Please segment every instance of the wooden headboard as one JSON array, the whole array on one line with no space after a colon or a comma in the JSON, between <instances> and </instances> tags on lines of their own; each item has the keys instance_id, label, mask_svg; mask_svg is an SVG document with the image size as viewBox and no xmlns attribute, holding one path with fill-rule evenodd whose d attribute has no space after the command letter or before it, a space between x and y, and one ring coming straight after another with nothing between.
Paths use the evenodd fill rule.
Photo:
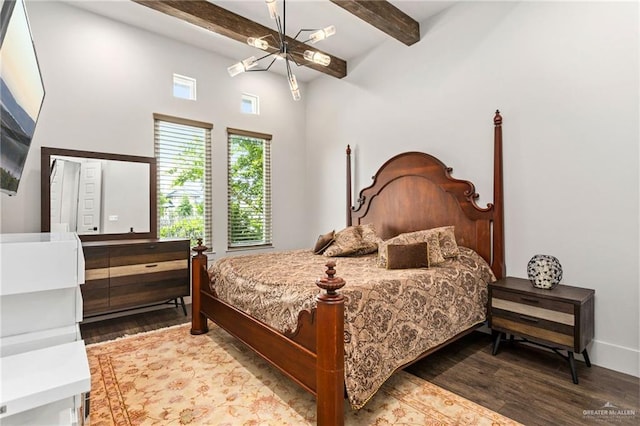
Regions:
<instances>
[{"instance_id":1,"label":"wooden headboard","mask_svg":"<svg viewBox=\"0 0 640 426\"><path fill-rule=\"evenodd\" d=\"M347 225L373 223L380 238L387 239L401 233L443 226L454 225L458 244L473 249L488 262L497 278L505 277L504 229L501 114L497 110L494 117L494 162L493 203L482 209L476 203L478 195L472 182L451 178L452 170L438 159L428 154L419 152L408 152L397 155L383 164L373 178L373 184L359 192L358 205L354 207L351 198L351 150L347 146Z\"/></svg>"}]
</instances>

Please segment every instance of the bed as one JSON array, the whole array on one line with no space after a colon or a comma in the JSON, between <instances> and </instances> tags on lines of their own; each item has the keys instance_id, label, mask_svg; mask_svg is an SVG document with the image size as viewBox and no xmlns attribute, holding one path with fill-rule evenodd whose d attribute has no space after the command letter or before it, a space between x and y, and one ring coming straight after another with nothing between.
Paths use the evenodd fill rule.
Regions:
<instances>
[{"instance_id":1,"label":"bed","mask_svg":"<svg viewBox=\"0 0 640 426\"><path fill-rule=\"evenodd\" d=\"M454 226L459 255L436 268L409 270L388 270L377 267L377 255L332 258L316 255L309 250L231 257L217 260L210 271L202 244L194 248L195 254L192 258L192 334L207 333L209 319L240 340L305 389L315 395L317 403L317 425L340 425L344 423L345 396L354 408L361 408L382 383L396 370L418 360L475 329L484 322L486 312L486 282L505 276L502 164L502 117L497 110L494 119L494 174L493 202L482 208L475 203L478 197L472 182L451 178L452 169L433 156L418 152L402 153L385 162L374 176L372 184L360 192L355 207L351 198L351 151L347 146L347 227L372 226L382 241L412 231ZM268 292L290 305L278 306L261 297ZM485 286L470 283L469 275L473 273L481 277ZM400 342L413 342L409 351L399 351ZM417 283L417 287L407 290L398 283ZM245 288L244 293L231 285L239 281ZM377 287L365 287L377 275ZM462 298L471 299L471 309L461 302ZM326 277L317 279L324 263ZM396 311L384 307L384 303L396 306ZM447 314L456 304L455 315ZM392 360L388 366L382 358Z\"/></svg>"}]
</instances>

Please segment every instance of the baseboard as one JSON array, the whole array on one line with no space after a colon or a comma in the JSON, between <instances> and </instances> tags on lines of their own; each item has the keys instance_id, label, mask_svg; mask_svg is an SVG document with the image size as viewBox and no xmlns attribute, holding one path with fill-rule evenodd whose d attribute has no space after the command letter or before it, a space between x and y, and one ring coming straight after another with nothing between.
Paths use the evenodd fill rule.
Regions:
<instances>
[{"instance_id":1,"label":"baseboard","mask_svg":"<svg viewBox=\"0 0 640 426\"><path fill-rule=\"evenodd\" d=\"M591 363L594 365L637 377L640 377L640 350L621 346L597 340L593 340L588 346L587 349ZM490 334L492 332L485 324L477 330L483 332ZM584 361L582 354L576 354L575 358L580 361Z\"/></svg>"},{"instance_id":2,"label":"baseboard","mask_svg":"<svg viewBox=\"0 0 640 426\"><path fill-rule=\"evenodd\" d=\"M640 377L640 350L621 346L606 342L595 340L588 347L589 356L592 363L599 366L637 377Z\"/></svg>"}]
</instances>

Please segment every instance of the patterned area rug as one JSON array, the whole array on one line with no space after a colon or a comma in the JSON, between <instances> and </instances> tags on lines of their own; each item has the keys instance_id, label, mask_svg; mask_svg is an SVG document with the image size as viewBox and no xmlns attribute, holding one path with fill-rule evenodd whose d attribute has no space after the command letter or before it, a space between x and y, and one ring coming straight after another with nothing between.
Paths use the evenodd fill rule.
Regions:
<instances>
[{"instance_id":1,"label":"patterned area rug","mask_svg":"<svg viewBox=\"0 0 640 426\"><path fill-rule=\"evenodd\" d=\"M92 426L117 425L260 425L298 425L315 424L315 398L212 323L208 334L197 336L189 335L190 323L116 340L87 346L92 379L90 407L90 421ZM345 403L345 424L350 425L517 425L518 423L401 370L392 376L362 410L354 411Z\"/></svg>"}]
</instances>

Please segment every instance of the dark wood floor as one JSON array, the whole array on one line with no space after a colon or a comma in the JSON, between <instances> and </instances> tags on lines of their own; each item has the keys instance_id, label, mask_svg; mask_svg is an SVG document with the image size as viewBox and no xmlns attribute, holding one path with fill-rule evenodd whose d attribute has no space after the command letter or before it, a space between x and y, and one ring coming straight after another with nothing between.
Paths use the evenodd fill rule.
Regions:
<instances>
[{"instance_id":1,"label":"dark wood floor","mask_svg":"<svg viewBox=\"0 0 640 426\"><path fill-rule=\"evenodd\" d=\"M503 344L496 356L491 356L491 337L485 333L474 332L408 368L408 371L454 393L527 425L587 425L592 424L640 425L640 382L638 378L595 366L588 368L581 361L576 364L580 384L573 385L567 362L556 354L528 346ZM102 321L81 324L82 334L86 344L110 340L126 335L165 327L190 321L190 313L186 318L180 309L170 308ZM612 405L618 408L602 408Z\"/></svg>"}]
</instances>

